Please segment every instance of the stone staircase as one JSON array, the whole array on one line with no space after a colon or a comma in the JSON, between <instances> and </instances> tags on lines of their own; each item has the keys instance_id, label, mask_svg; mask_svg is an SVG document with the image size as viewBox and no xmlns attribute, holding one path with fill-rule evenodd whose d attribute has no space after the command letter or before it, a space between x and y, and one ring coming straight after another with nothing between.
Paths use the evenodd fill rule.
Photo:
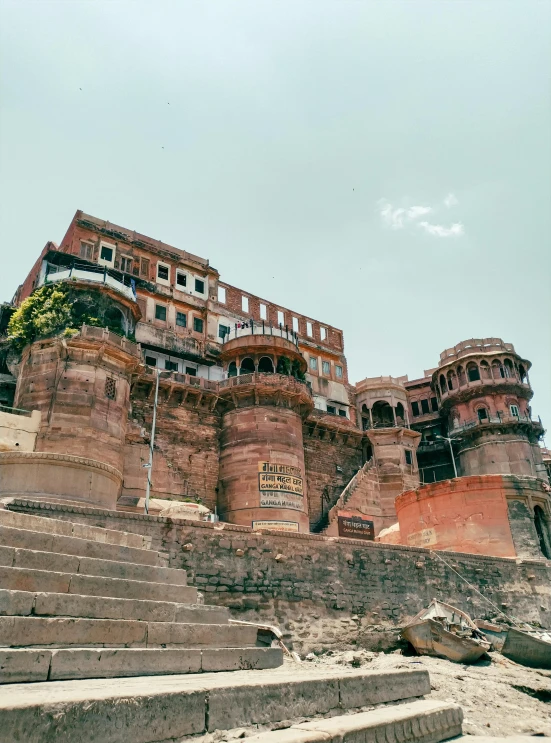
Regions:
<instances>
[{"instance_id":1,"label":"stone staircase","mask_svg":"<svg viewBox=\"0 0 551 743\"><path fill-rule=\"evenodd\" d=\"M196 587L187 586L186 571L169 568L165 556L150 549L147 538L139 535L87 526L0 509L0 683L191 673L197 672L276 667L283 662L280 648L256 647L257 631L255 627L230 624L227 608L199 605Z\"/></svg>"},{"instance_id":2,"label":"stone staircase","mask_svg":"<svg viewBox=\"0 0 551 743\"><path fill-rule=\"evenodd\" d=\"M378 475L373 460L368 460L351 479L342 492L337 500L328 513L328 524L320 533L333 536L337 534L337 517L339 511L348 510L363 512L369 504L369 515L380 515L380 508L376 496L377 495Z\"/></svg>"}]
</instances>

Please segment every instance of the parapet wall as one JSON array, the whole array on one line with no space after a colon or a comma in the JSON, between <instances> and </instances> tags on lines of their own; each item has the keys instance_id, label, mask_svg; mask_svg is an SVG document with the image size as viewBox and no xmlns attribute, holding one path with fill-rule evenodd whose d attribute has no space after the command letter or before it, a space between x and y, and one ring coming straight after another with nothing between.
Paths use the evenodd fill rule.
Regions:
<instances>
[{"instance_id":1,"label":"parapet wall","mask_svg":"<svg viewBox=\"0 0 551 743\"><path fill-rule=\"evenodd\" d=\"M145 535L152 538L152 548L168 551L170 566L187 569L190 583L205 593L205 602L228 606L238 618L269 621L280 625L287 641L302 650L339 645L357 645L382 649L392 634L388 629L404 623L435 597L458 606L476 618L497 616L498 611L551 628L551 561L516 560L448 552L438 553L424 549L307 534L257 533L246 527L221 523L215 524L17 500L9 505L9 509ZM482 592L497 608L484 601L478 592Z\"/></svg>"}]
</instances>

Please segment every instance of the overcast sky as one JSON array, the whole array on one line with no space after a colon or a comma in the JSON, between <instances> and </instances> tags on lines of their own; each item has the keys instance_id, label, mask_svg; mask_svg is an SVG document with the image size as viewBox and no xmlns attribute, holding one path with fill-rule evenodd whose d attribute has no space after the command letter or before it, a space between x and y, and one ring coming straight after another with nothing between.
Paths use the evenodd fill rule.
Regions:
<instances>
[{"instance_id":1,"label":"overcast sky","mask_svg":"<svg viewBox=\"0 0 551 743\"><path fill-rule=\"evenodd\" d=\"M248 0L89 0L0 0L0 69L2 88L0 128L0 233L4 263L0 278L0 299L9 300L47 240L60 241L77 208L210 259L226 282L343 329L351 381L382 374L418 376L437 364L440 351L470 337L500 336L533 362L534 410L551 427L551 155L550 140L551 2L534 0Z\"/></svg>"}]
</instances>

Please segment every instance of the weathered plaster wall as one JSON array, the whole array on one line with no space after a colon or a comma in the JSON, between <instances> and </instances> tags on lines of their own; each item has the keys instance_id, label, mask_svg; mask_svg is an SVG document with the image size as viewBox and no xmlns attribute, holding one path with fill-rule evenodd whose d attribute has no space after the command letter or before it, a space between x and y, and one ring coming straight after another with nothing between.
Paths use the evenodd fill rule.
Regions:
<instances>
[{"instance_id":1,"label":"weathered plaster wall","mask_svg":"<svg viewBox=\"0 0 551 743\"><path fill-rule=\"evenodd\" d=\"M476 589L510 615L551 627L551 561L522 561L453 553L433 553L424 549L309 535L258 534L245 527L184 521L122 513L114 515L106 511L52 506L47 509L42 506L15 502L10 508L73 521L143 534L153 538L152 547L167 550L171 566L187 569L190 583L200 587L207 603L229 606L236 618L276 622L283 628L286 641L303 650L324 646L357 644L373 648L388 646L390 637L396 638L396 626L410 618L435 596L467 611L474 617L493 617L498 613L481 598ZM464 577L474 588L470 588L456 573Z\"/></svg>"}]
</instances>

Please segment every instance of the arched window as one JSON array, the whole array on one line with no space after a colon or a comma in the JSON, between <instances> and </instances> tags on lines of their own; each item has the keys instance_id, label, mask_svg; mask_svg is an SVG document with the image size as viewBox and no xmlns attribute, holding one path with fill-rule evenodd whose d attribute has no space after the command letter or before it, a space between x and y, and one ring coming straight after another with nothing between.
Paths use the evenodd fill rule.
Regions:
<instances>
[{"instance_id":1,"label":"arched window","mask_svg":"<svg viewBox=\"0 0 551 743\"><path fill-rule=\"evenodd\" d=\"M120 334L124 332L124 316L118 308L112 307L107 309L104 316L104 322L106 327L110 330Z\"/></svg>"},{"instance_id":2,"label":"arched window","mask_svg":"<svg viewBox=\"0 0 551 743\"><path fill-rule=\"evenodd\" d=\"M457 382L455 373L453 370L449 370L447 374L447 385L449 390L454 390L457 386Z\"/></svg>"},{"instance_id":3,"label":"arched window","mask_svg":"<svg viewBox=\"0 0 551 743\"><path fill-rule=\"evenodd\" d=\"M526 371L523 365L521 363L519 366L519 373L521 382L525 382L526 380Z\"/></svg>"},{"instance_id":4,"label":"arched window","mask_svg":"<svg viewBox=\"0 0 551 743\"><path fill-rule=\"evenodd\" d=\"M486 407L479 407L477 410L477 414L479 422L483 422L488 420L489 416L488 415L488 411Z\"/></svg>"},{"instance_id":5,"label":"arched window","mask_svg":"<svg viewBox=\"0 0 551 743\"><path fill-rule=\"evenodd\" d=\"M404 406L399 402L396 406L395 410L397 419L401 424L405 423L405 415Z\"/></svg>"},{"instance_id":6,"label":"arched window","mask_svg":"<svg viewBox=\"0 0 551 743\"><path fill-rule=\"evenodd\" d=\"M255 367L253 359L248 357L241 361L240 374L244 374L251 373L255 372Z\"/></svg>"},{"instance_id":7,"label":"arched window","mask_svg":"<svg viewBox=\"0 0 551 743\"><path fill-rule=\"evenodd\" d=\"M496 359L492 363L492 375L494 379L500 379L505 377L505 373L501 364L501 361Z\"/></svg>"},{"instance_id":8,"label":"arched window","mask_svg":"<svg viewBox=\"0 0 551 743\"><path fill-rule=\"evenodd\" d=\"M458 366L457 369L457 375L459 387L463 386L466 382L466 378L464 370L462 366Z\"/></svg>"},{"instance_id":9,"label":"arched window","mask_svg":"<svg viewBox=\"0 0 551 743\"><path fill-rule=\"evenodd\" d=\"M388 402L384 401L376 401L372 408L373 423L374 427L394 427L394 418L392 408Z\"/></svg>"},{"instance_id":10,"label":"arched window","mask_svg":"<svg viewBox=\"0 0 551 743\"><path fill-rule=\"evenodd\" d=\"M440 376L440 384L441 392L442 394L446 394L447 390L446 378L442 373Z\"/></svg>"},{"instance_id":11,"label":"arched window","mask_svg":"<svg viewBox=\"0 0 551 743\"><path fill-rule=\"evenodd\" d=\"M543 554L547 559L551 559L551 535L549 531L549 526L543 510L540 506L535 506L534 511L534 522L540 545L540 548Z\"/></svg>"},{"instance_id":12,"label":"arched window","mask_svg":"<svg viewBox=\"0 0 551 743\"><path fill-rule=\"evenodd\" d=\"M490 367L487 361L483 360L480 363L480 372L482 379L490 379L492 375Z\"/></svg>"},{"instance_id":13,"label":"arched window","mask_svg":"<svg viewBox=\"0 0 551 743\"><path fill-rule=\"evenodd\" d=\"M511 360L507 358L507 359L504 360L504 371L505 377L514 377L514 371L513 364Z\"/></svg>"},{"instance_id":14,"label":"arched window","mask_svg":"<svg viewBox=\"0 0 551 743\"><path fill-rule=\"evenodd\" d=\"M265 373L274 373L274 366L271 358L265 356L260 358L258 366L258 371Z\"/></svg>"},{"instance_id":15,"label":"arched window","mask_svg":"<svg viewBox=\"0 0 551 743\"><path fill-rule=\"evenodd\" d=\"M480 380L480 374L479 369L476 363L471 361L467 365L467 372L468 380L472 382L472 381L476 381Z\"/></svg>"},{"instance_id":16,"label":"arched window","mask_svg":"<svg viewBox=\"0 0 551 743\"><path fill-rule=\"evenodd\" d=\"M236 362L233 361L229 363L228 370L228 375L229 377L233 377L237 376L237 367Z\"/></svg>"}]
</instances>

